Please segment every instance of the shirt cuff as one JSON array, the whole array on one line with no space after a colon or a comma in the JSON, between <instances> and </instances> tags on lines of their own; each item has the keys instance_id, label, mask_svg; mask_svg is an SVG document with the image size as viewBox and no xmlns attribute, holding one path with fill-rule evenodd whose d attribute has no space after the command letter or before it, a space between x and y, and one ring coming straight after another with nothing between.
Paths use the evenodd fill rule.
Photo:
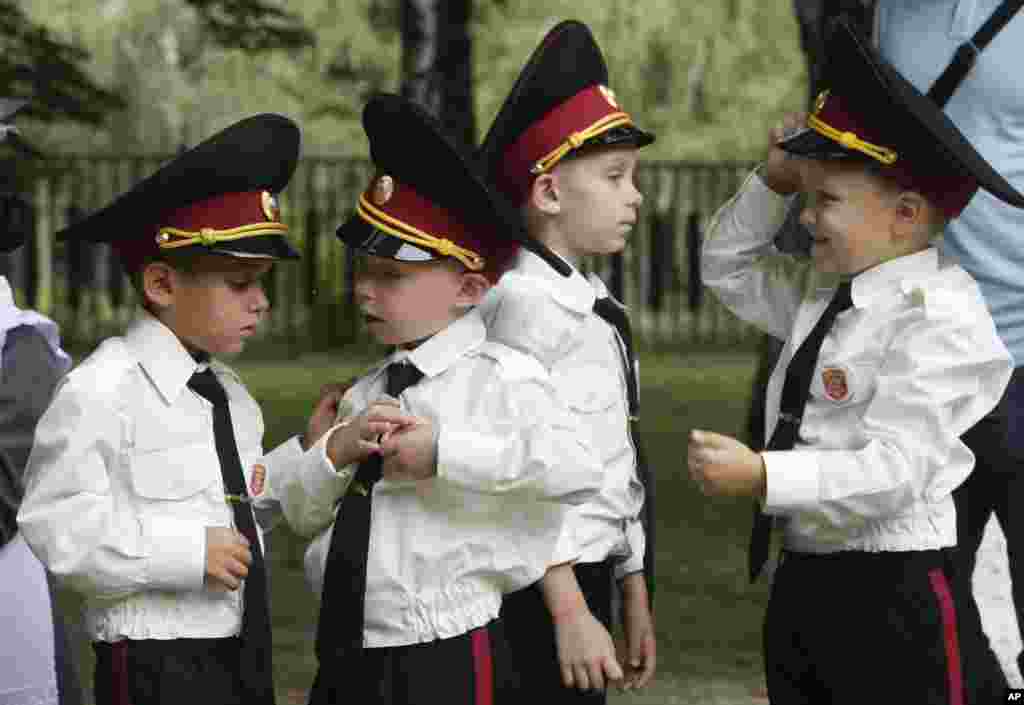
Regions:
<instances>
[{"instance_id":1,"label":"shirt cuff","mask_svg":"<svg viewBox=\"0 0 1024 705\"><path fill-rule=\"evenodd\" d=\"M643 571L646 547L646 537L641 520L630 520L626 528L626 540L630 550L630 555L624 560L616 564L614 571L616 580L620 580L630 574Z\"/></svg>"},{"instance_id":2,"label":"shirt cuff","mask_svg":"<svg viewBox=\"0 0 1024 705\"><path fill-rule=\"evenodd\" d=\"M148 522L148 539L150 554L148 565L148 578L151 586L158 589L178 591L202 589L204 583L206 559L206 528L203 522L166 517L153 517Z\"/></svg>"},{"instance_id":3,"label":"shirt cuff","mask_svg":"<svg viewBox=\"0 0 1024 705\"><path fill-rule=\"evenodd\" d=\"M819 504L820 471L816 451L790 451L766 451L761 454L764 460L767 481L764 511L768 514L791 514Z\"/></svg>"},{"instance_id":4,"label":"shirt cuff","mask_svg":"<svg viewBox=\"0 0 1024 705\"><path fill-rule=\"evenodd\" d=\"M761 231L773 237L778 229L785 221L786 216L795 199L795 195L784 196L773 191L760 177L760 166L751 173L738 205L740 217L745 221L751 221L751 229L756 232ZM775 225L775 227L765 226L766 223Z\"/></svg>"},{"instance_id":5,"label":"shirt cuff","mask_svg":"<svg viewBox=\"0 0 1024 705\"><path fill-rule=\"evenodd\" d=\"M343 495L356 469L356 464L352 464L339 468L335 468L327 453L328 441L335 430L347 424L342 423L334 426L325 433L306 453L312 466L311 470L308 475L308 486L310 491L318 494L322 491L334 493L332 500L336 500Z\"/></svg>"}]
</instances>

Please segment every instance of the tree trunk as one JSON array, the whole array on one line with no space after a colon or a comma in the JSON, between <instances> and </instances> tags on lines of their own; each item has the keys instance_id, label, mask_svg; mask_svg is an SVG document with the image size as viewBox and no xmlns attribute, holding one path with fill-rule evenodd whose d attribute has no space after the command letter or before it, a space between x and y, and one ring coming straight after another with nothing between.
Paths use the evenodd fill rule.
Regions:
<instances>
[{"instance_id":1,"label":"tree trunk","mask_svg":"<svg viewBox=\"0 0 1024 705\"><path fill-rule=\"evenodd\" d=\"M400 23L403 50L402 61L402 95L417 103L439 119L449 133L469 146L475 146L476 134L473 99L470 23L472 12L472 0L402 0Z\"/></svg>"}]
</instances>

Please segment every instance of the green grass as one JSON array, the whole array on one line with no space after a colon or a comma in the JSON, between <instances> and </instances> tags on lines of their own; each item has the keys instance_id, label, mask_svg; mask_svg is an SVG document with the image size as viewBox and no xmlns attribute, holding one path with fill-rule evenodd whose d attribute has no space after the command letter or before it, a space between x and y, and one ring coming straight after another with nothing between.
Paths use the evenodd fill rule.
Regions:
<instances>
[{"instance_id":1,"label":"green grass","mask_svg":"<svg viewBox=\"0 0 1024 705\"><path fill-rule=\"evenodd\" d=\"M738 435L744 427L754 362L750 353L702 353L646 356L642 357L642 436L656 475L658 537L656 615L659 667L655 682L641 694L613 697L614 702L641 705L657 703L749 703L761 684L760 629L767 591L763 583L751 588L745 580L745 550L751 510L747 502L704 498L689 482L685 464L686 433L695 426ZM303 542L284 527L269 536L276 679L283 703L302 703L316 668L312 645L318 603L305 586L302 574ZM364 356L352 361L339 356L310 356L287 362L241 362L236 365L264 409L268 448L302 428L321 384L357 375L371 361ZM91 651L79 642L84 680L91 681ZM73 615L78 607L73 596L61 595L63 609Z\"/></svg>"}]
</instances>

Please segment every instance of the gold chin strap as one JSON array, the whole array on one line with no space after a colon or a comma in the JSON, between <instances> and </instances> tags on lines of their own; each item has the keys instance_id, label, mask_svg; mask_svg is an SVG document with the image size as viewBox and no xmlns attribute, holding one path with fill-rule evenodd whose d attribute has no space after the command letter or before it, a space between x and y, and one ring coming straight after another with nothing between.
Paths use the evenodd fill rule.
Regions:
<instances>
[{"instance_id":1,"label":"gold chin strap","mask_svg":"<svg viewBox=\"0 0 1024 705\"><path fill-rule=\"evenodd\" d=\"M263 235L284 235L289 231L286 224L278 222L265 222L247 225L225 230L219 230L211 228L203 228L198 231L191 231L168 227L161 228L155 238L160 249L173 249L198 244L211 247L220 242L225 242Z\"/></svg>"},{"instance_id":2,"label":"gold chin strap","mask_svg":"<svg viewBox=\"0 0 1024 705\"><path fill-rule=\"evenodd\" d=\"M560 145L536 162L531 169L531 174L536 175L546 172L550 169L572 150L578 148L588 140L616 127L634 124L631 118L626 112L614 112L602 118L584 130L572 133Z\"/></svg>"},{"instance_id":3,"label":"gold chin strap","mask_svg":"<svg viewBox=\"0 0 1024 705\"><path fill-rule=\"evenodd\" d=\"M364 194L360 194L357 206L357 213L366 221L375 227L393 236L416 245L426 247L446 257L453 257L461 262L472 271L481 271L485 266L485 260L479 254L459 246L448 239L438 238L390 216L372 205Z\"/></svg>"}]
</instances>

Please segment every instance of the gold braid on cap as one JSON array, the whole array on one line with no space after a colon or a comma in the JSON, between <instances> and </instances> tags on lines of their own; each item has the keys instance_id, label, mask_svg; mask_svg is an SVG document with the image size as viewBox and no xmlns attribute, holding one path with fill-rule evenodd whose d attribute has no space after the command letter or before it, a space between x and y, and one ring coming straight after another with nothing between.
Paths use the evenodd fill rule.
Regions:
<instances>
[{"instance_id":1,"label":"gold braid on cap","mask_svg":"<svg viewBox=\"0 0 1024 705\"><path fill-rule=\"evenodd\" d=\"M846 149L858 151L867 155L886 165L890 165L898 159L898 153L890 148L874 144L860 139L853 131L841 131L827 124L818 117L827 100L829 93L827 89L819 94L815 102L814 111L807 117L807 126L824 136L838 143Z\"/></svg>"},{"instance_id":2,"label":"gold braid on cap","mask_svg":"<svg viewBox=\"0 0 1024 705\"><path fill-rule=\"evenodd\" d=\"M192 231L169 227L160 228L156 239L159 249L173 249L198 244L211 247L220 242L225 242L263 235L285 235L288 231L288 226L280 222L263 222L222 230L210 228L203 228L197 231Z\"/></svg>"},{"instance_id":3,"label":"gold braid on cap","mask_svg":"<svg viewBox=\"0 0 1024 705\"><path fill-rule=\"evenodd\" d=\"M562 159L567 154L572 150L580 147L588 140L616 127L634 124L629 114L620 111L607 115L583 130L571 133L560 145L537 161L530 170L531 174L536 175L546 172Z\"/></svg>"},{"instance_id":4,"label":"gold braid on cap","mask_svg":"<svg viewBox=\"0 0 1024 705\"><path fill-rule=\"evenodd\" d=\"M372 205L363 192L358 199L357 213L366 221L375 227L393 236L416 245L427 247L446 257L453 257L461 262L472 271L481 271L485 265L485 259L477 253L461 247L450 240L433 236L385 213Z\"/></svg>"}]
</instances>

